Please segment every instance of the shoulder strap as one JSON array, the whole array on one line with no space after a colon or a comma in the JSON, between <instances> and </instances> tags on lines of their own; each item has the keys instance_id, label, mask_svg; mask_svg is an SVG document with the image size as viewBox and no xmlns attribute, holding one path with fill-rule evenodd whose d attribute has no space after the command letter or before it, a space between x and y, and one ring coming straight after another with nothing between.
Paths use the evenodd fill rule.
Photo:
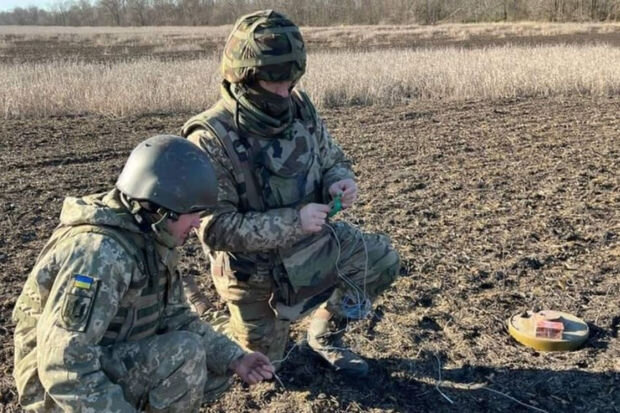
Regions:
<instances>
[{"instance_id":1,"label":"shoulder strap","mask_svg":"<svg viewBox=\"0 0 620 413\"><path fill-rule=\"evenodd\" d=\"M262 197L259 193L255 177L253 172L254 168L252 162L252 157L251 152L248 147L244 144L236 133L216 133L215 135L231 160L236 174L242 174L247 203L250 209L257 211L264 211L265 209ZM222 125L218 121L214 119L215 127Z\"/></svg>"},{"instance_id":2,"label":"shoulder strap","mask_svg":"<svg viewBox=\"0 0 620 413\"><path fill-rule=\"evenodd\" d=\"M83 233L94 233L107 236L111 238L121 245L124 250L130 255L135 258L142 273L151 273L147 271L146 258L139 248L136 244L141 245L144 241L138 236L132 236L132 241L122 236L114 229L104 226L85 224L71 227L58 238L59 241L69 235L73 235Z\"/></svg>"},{"instance_id":3,"label":"shoulder strap","mask_svg":"<svg viewBox=\"0 0 620 413\"><path fill-rule=\"evenodd\" d=\"M183 136L188 137L191 133L197 129L202 129L206 130L216 138L227 154L233 165L233 173L244 209L248 210L261 211L265 210L263 198L260 194L253 171L253 156L252 151L248 143L243 140L233 129L227 128L225 123L219 119L225 109L218 104L212 109L202 113L189 120L184 126L182 130Z\"/></svg>"}]
</instances>

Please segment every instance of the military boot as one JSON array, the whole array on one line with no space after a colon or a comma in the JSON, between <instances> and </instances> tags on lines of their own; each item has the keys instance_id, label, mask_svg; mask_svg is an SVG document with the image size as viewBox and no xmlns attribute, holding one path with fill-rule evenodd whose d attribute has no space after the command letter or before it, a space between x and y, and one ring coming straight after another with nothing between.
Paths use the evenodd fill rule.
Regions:
<instances>
[{"instance_id":1,"label":"military boot","mask_svg":"<svg viewBox=\"0 0 620 413\"><path fill-rule=\"evenodd\" d=\"M351 376L362 377L368 373L368 364L358 355L349 349L342 346L340 340L341 332L330 330L330 321L317 317L312 317L307 333L307 339L309 347L331 365L336 371L340 371Z\"/></svg>"},{"instance_id":2,"label":"military boot","mask_svg":"<svg viewBox=\"0 0 620 413\"><path fill-rule=\"evenodd\" d=\"M196 312L200 316L206 315L207 311L211 309L211 305L209 301L199 288L194 279L193 275L187 275L182 278L182 280L185 294L192 310Z\"/></svg>"}]
</instances>

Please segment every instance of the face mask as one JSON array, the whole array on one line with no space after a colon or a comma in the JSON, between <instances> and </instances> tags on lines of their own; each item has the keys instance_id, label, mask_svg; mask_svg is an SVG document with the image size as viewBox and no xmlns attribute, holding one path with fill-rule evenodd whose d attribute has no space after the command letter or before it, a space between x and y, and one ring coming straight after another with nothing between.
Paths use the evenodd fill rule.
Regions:
<instances>
[{"instance_id":1,"label":"face mask","mask_svg":"<svg viewBox=\"0 0 620 413\"><path fill-rule=\"evenodd\" d=\"M292 98L290 98L288 108L281 113L280 116L274 116L266 113L257 103L250 100L250 91L247 85L241 84L231 84L224 81L220 89L221 96L225 107L232 115L236 126L242 133L262 138L267 138L278 137L293 125L294 104ZM255 98L262 101L266 94L259 94L254 89L252 94ZM277 102L288 99L278 96Z\"/></svg>"},{"instance_id":2,"label":"face mask","mask_svg":"<svg viewBox=\"0 0 620 413\"><path fill-rule=\"evenodd\" d=\"M291 96L285 97L275 94L264 89L257 83L247 87L247 97L250 102L267 115L276 118L280 118L284 116L288 116L292 106L292 100Z\"/></svg>"}]
</instances>

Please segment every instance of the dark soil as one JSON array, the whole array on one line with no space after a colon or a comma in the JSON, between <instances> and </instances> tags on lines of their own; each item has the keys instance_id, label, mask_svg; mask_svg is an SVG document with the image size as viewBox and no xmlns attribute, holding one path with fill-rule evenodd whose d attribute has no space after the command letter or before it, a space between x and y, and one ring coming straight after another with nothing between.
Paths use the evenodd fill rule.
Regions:
<instances>
[{"instance_id":1,"label":"dark soil","mask_svg":"<svg viewBox=\"0 0 620 413\"><path fill-rule=\"evenodd\" d=\"M348 108L323 112L332 133L354 160L362 197L353 210L339 216L368 230L389 233L401 254L403 262L402 276L377 302L373 318L351 324L347 344L368 359L371 369L367 379L349 379L333 372L301 346L293 349L280 374L283 385L271 381L249 389L237 381L230 392L204 410L215 412L435 411L442 412L507 411L620 412L620 283L620 97L597 100L583 98L510 100L501 102L419 103L391 108ZM11 310L38 253L56 225L63 197L105 191L112 186L131 148L153 134L177 132L189 113L114 119L93 116L3 121L0 125L0 214L0 412L17 411L15 388L11 376L13 356ZM541 353L519 345L506 333L505 320L518 311L543 308L559 309L586 319L592 332L583 350L565 353ZM213 303L221 307L205 272L205 262L196 239L184 247L183 270L197 276ZM294 329L290 345L303 341L304 322Z\"/></svg>"}]
</instances>

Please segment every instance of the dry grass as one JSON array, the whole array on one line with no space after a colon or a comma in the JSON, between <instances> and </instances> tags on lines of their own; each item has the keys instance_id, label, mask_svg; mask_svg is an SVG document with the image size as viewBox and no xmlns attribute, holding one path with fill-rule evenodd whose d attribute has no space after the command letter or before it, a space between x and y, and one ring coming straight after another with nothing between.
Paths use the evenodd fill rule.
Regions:
<instances>
[{"instance_id":1,"label":"dry grass","mask_svg":"<svg viewBox=\"0 0 620 413\"><path fill-rule=\"evenodd\" d=\"M95 40L102 45L114 45L120 42L134 41L146 45L158 44L162 39L177 38L192 40L208 38L225 38L232 26L225 26L179 27L175 26L123 27L77 27L55 26L0 26L0 38L8 36L13 39L30 41L51 39L70 42L82 42Z\"/></svg>"},{"instance_id":2,"label":"dry grass","mask_svg":"<svg viewBox=\"0 0 620 413\"><path fill-rule=\"evenodd\" d=\"M602 46L504 47L473 50L458 49L398 50L363 52L315 53L309 57L309 72L303 79L302 85L320 107L347 105L391 105L414 99L440 99L445 100L490 99L532 96L575 95L606 96L620 93L620 49ZM50 63L16 65L0 64L0 113L4 118L29 117L82 113L93 113L122 116L133 114L160 112L197 111L213 103L217 97L219 80L218 57L183 62L166 62L150 59L112 64L104 64L58 61Z\"/></svg>"},{"instance_id":3,"label":"dry grass","mask_svg":"<svg viewBox=\"0 0 620 413\"><path fill-rule=\"evenodd\" d=\"M152 49L152 53L156 54L161 53L167 53L190 52L198 52L203 50L200 44L196 43L186 43L176 44L173 42L169 42L161 46L157 46Z\"/></svg>"},{"instance_id":4,"label":"dry grass","mask_svg":"<svg viewBox=\"0 0 620 413\"><path fill-rule=\"evenodd\" d=\"M358 26L320 27L304 28L304 35L311 40L329 42L365 43L371 45L378 43L385 44L401 44L405 38L411 41L428 39L450 41L457 41L480 38L535 37L566 36L581 34L597 34L620 33L620 23L594 23L590 24L572 23L555 23L521 22L519 23L502 23L446 24L431 26L424 25L380 26Z\"/></svg>"},{"instance_id":5,"label":"dry grass","mask_svg":"<svg viewBox=\"0 0 620 413\"><path fill-rule=\"evenodd\" d=\"M89 113L123 116L131 114L185 111L203 107L216 98L217 91L216 87L204 87L217 84L217 63L215 59L208 59L180 64L147 59L139 61L112 65L74 62L58 62L46 64L29 64L21 66L0 66L0 72L5 74L0 80L0 110L4 118L30 116L35 117L66 114Z\"/></svg>"},{"instance_id":6,"label":"dry grass","mask_svg":"<svg viewBox=\"0 0 620 413\"><path fill-rule=\"evenodd\" d=\"M604 46L577 47L573 46L554 46L550 47L504 47L472 50L452 49L420 50L416 51L394 50L380 52L323 54L312 57L309 74L304 80L304 85L315 100L324 106L332 106L356 104L395 104L412 99L493 99L529 96L576 95L606 96L620 92L620 49Z\"/></svg>"},{"instance_id":7,"label":"dry grass","mask_svg":"<svg viewBox=\"0 0 620 413\"><path fill-rule=\"evenodd\" d=\"M346 26L310 27L301 28L308 43L330 48L339 47L343 45L364 47L389 44L404 45L414 42L427 40L456 41L496 38L567 36L585 34L591 35L620 33L620 23L556 23L521 22L517 23L492 23L424 25L386 25L366 26L360 25ZM211 27L206 26L196 27L161 26L155 27L60 27L38 26L0 26L0 40L5 39L19 47L20 42L47 41L52 40L67 44L106 46L126 45L141 46L162 46L171 42L196 44L205 41L211 44L223 44L231 28L230 25Z\"/></svg>"}]
</instances>

